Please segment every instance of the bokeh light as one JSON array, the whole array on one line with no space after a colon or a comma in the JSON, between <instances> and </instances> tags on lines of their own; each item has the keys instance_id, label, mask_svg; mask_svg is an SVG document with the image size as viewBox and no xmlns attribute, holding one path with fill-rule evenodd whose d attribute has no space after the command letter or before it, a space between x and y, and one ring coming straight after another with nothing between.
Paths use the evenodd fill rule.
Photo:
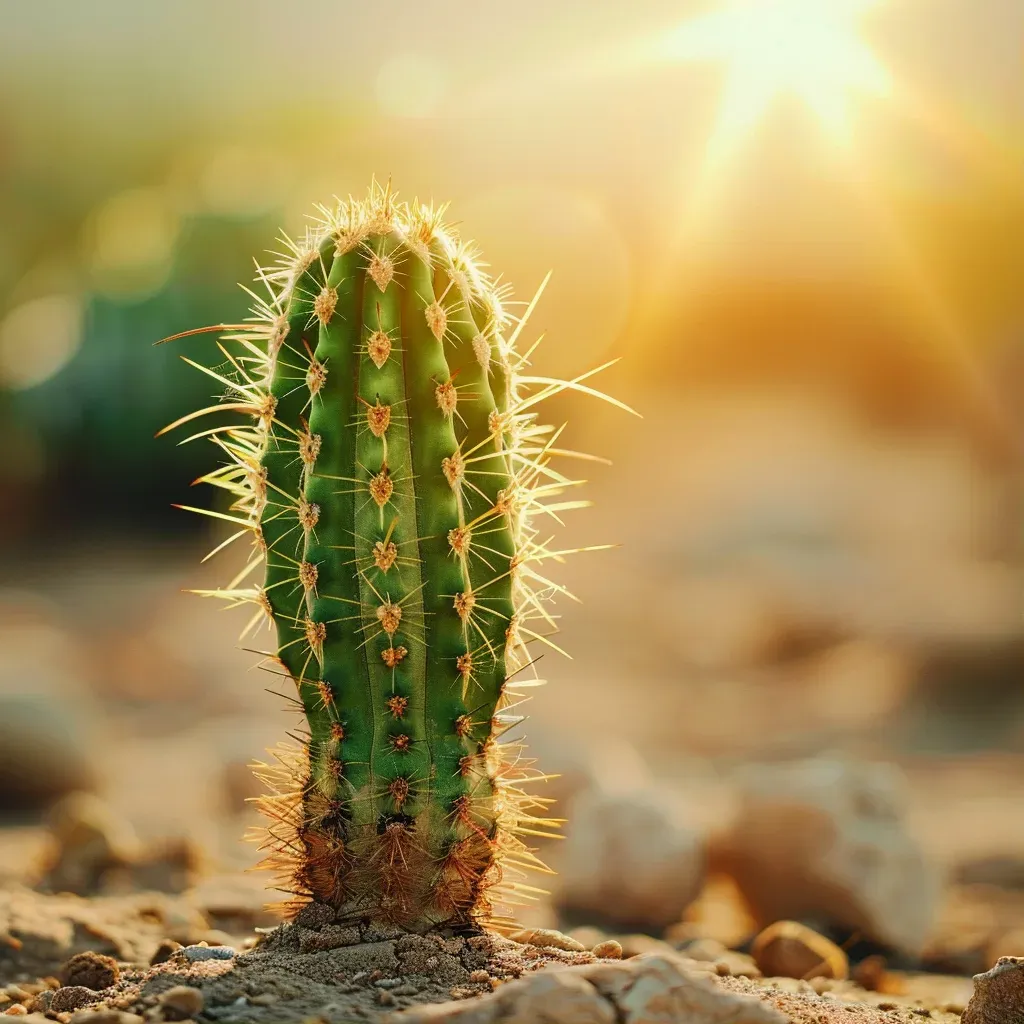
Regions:
<instances>
[{"instance_id":1,"label":"bokeh light","mask_svg":"<svg viewBox=\"0 0 1024 1024\"><path fill-rule=\"evenodd\" d=\"M199 173L198 194L201 208L213 214L228 217L250 218L266 214L280 207L291 177L287 163L280 154L266 149L257 149L238 145L220 148L208 161Z\"/></svg>"},{"instance_id":2,"label":"bokeh light","mask_svg":"<svg viewBox=\"0 0 1024 1024\"><path fill-rule=\"evenodd\" d=\"M86 227L83 240L87 264L97 291L109 296L127 300L138 300L157 291L168 278L179 228L179 219L166 194L155 188L134 188L108 199L96 210Z\"/></svg>"},{"instance_id":3,"label":"bokeh light","mask_svg":"<svg viewBox=\"0 0 1024 1024\"><path fill-rule=\"evenodd\" d=\"M0 323L0 387L21 390L39 385L53 377L72 359L79 347L82 337L82 301L77 295L53 294L31 299L11 309Z\"/></svg>"},{"instance_id":4,"label":"bokeh light","mask_svg":"<svg viewBox=\"0 0 1024 1024\"><path fill-rule=\"evenodd\" d=\"M630 251L619 230L596 202L572 190L537 184L508 184L469 198L452 207L452 217L481 248L484 259L514 287L515 312L522 312L549 269L553 279L530 321L528 339L547 331L547 338L536 351L535 366L544 373L571 377L601 363L620 336L630 311L633 284ZM603 296L600 305L592 301L594 294Z\"/></svg>"},{"instance_id":5,"label":"bokeh light","mask_svg":"<svg viewBox=\"0 0 1024 1024\"><path fill-rule=\"evenodd\" d=\"M447 86L444 64L437 57L416 53L403 53L391 56L382 64L376 76L375 91L377 101L382 112L387 115L403 118L424 118L433 114L444 97Z\"/></svg>"}]
</instances>

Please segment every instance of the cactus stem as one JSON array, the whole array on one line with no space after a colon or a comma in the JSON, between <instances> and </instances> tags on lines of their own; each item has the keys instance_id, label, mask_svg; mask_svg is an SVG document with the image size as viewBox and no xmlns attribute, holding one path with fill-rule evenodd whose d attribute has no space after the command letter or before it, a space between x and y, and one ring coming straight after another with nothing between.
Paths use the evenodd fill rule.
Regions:
<instances>
[{"instance_id":1,"label":"cactus stem","mask_svg":"<svg viewBox=\"0 0 1024 1024\"><path fill-rule=\"evenodd\" d=\"M198 480L229 495L227 511L196 510L233 526L207 558L249 535L253 555L227 587L204 594L254 609L245 632L268 622L277 627L274 651L258 651L272 676L292 679L308 730L256 769L271 791L260 803L270 823L260 843L292 910L311 897L348 912L424 930L437 925L507 924L503 908L536 897L519 875L543 868L524 838L549 834L558 824L542 814L548 802L525 795L524 784L540 776L513 743L496 741L523 720L512 711L539 680L529 648L536 642L557 650L547 600L566 591L539 571L539 563L566 555L538 535L540 519L588 504L559 497L579 483L549 465L553 456L584 457L557 447L561 431L536 423L536 403L566 390L595 395L586 373L564 383L527 372L534 345L521 354L515 346L547 280L519 318L508 313L509 288L490 281L473 248L442 223L444 209L397 203L390 186L374 183L366 200L318 208L321 219L299 240L284 236L277 264L257 271L249 324L218 325L220 370L198 367L223 389L224 400L178 419L170 430L214 413L235 412L246 422L192 433L215 444L224 462ZM246 581L261 564L266 576L258 587Z\"/></svg>"}]
</instances>

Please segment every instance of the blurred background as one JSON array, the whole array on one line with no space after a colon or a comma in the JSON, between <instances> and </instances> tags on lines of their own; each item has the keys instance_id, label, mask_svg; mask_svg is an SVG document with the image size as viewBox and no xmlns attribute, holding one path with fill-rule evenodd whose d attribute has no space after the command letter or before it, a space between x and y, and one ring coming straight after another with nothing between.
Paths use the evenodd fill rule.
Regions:
<instances>
[{"instance_id":1,"label":"blurred background","mask_svg":"<svg viewBox=\"0 0 1024 1024\"><path fill-rule=\"evenodd\" d=\"M549 656L525 734L565 800L665 787L684 807L668 835L691 834L692 861L670 861L689 880L671 913L729 944L754 919L799 915L928 965L969 971L1007 949L1024 890L1024 737L1021 443L1024 426L1024 8L1015 0L658 0L514 3L179 0L175 5L41 0L0 9L0 804L0 874L23 880L48 842L38 816L73 789L99 794L89 811L160 847L188 878L251 864L256 851L240 843L254 786L245 767L291 725L236 637L242 622L181 591L228 579L232 566L199 559L224 534L170 505L212 500L188 489L217 453L154 432L210 396L209 382L178 360L211 352L210 334L155 348L160 337L245 316L253 262L303 230L313 202L364 191L374 173L405 196L451 202L450 217L527 301L550 269L554 275L531 321L540 372L568 376L618 357L599 385L638 409L641 420L585 399L552 403L575 446L612 460L586 469L594 508L571 519L562 546L615 542L619 548L570 560L564 578L583 603L560 605L567 661ZM847 869L829 865L818 840L783 855L832 894L809 906L764 907L742 826L773 801L802 810L853 850ZM658 934L665 925L640 906L610 913L594 884L534 912L537 921L610 919ZM728 927L700 917L723 878L744 892ZM62 886L103 890L100 876Z\"/></svg>"}]
</instances>

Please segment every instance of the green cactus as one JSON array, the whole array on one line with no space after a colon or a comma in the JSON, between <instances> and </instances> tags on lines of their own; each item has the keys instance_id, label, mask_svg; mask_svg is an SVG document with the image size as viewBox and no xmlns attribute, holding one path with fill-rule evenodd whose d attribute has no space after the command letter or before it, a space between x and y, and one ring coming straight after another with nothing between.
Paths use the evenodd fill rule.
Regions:
<instances>
[{"instance_id":1,"label":"green cactus","mask_svg":"<svg viewBox=\"0 0 1024 1024\"><path fill-rule=\"evenodd\" d=\"M564 553L550 551L537 532L536 517L583 503L547 500L573 483L549 465L559 431L536 423L535 403L565 386L590 391L579 379L565 384L523 374L526 361L513 348L521 326L506 312L506 293L481 270L471 249L440 222L443 211L396 202L389 189L374 185L367 199L323 207L305 240L259 277L269 298L256 298L253 321L221 337L222 368L202 368L226 389L226 399L171 426L228 408L245 414L247 423L203 430L228 458L203 480L234 496L230 519L254 539L254 558L235 582L213 594L233 602L252 602L277 633L269 667L294 683L309 728L303 742L261 770L274 792L267 798L269 865L279 870L293 909L309 898L351 915L395 922L413 930L495 922L499 909L532 892L521 880L523 869L545 869L522 838L554 830L544 799L525 795L522 784L538 776L514 744L497 741L519 718L512 710L521 699L514 677L532 664L526 645L554 625L544 603L558 588L541 575L537 564ZM261 562L266 566L262 587L243 585Z\"/></svg>"}]
</instances>

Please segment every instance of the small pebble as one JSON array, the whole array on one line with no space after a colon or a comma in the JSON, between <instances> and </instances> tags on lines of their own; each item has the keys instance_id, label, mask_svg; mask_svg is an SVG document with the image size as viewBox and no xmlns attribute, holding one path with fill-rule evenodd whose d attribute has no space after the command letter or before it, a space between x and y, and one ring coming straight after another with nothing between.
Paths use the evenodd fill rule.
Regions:
<instances>
[{"instance_id":1,"label":"small pebble","mask_svg":"<svg viewBox=\"0 0 1024 1024\"><path fill-rule=\"evenodd\" d=\"M275 993L266 992L253 997L249 1000L253 1005L260 1006L270 1006L275 1004L279 1001L279 997Z\"/></svg>"},{"instance_id":2,"label":"small pebble","mask_svg":"<svg viewBox=\"0 0 1024 1024\"><path fill-rule=\"evenodd\" d=\"M181 1021L194 1016L201 1012L204 1006L204 997L201 991L195 988L187 986L175 986L162 994L158 999L165 1016L169 1019Z\"/></svg>"},{"instance_id":3,"label":"small pebble","mask_svg":"<svg viewBox=\"0 0 1024 1024\"><path fill-rule=\"evenodd\" d=\"M765 976L810 979L814 977L828 977L842 980L848 977L848 960L844 951L830 940L804 925L793 921L779 921L764 929L753 941L750 952L756 964Z\"/></svg>"},{"instance_id":4,"label":"small pebble","mask_svg":"<svg viewBox=\"0 0 1024 1024\"><path fill-rule=\"evenodd\" d=\"M391 992L382 989L377 992L377 1002L383 1006L393 1006L396 1002L395 996Z\"/></svg>"},{"instance_id":5,"label":"small pebble","mask_svg":"<svg viewBox=\"0 0 1024 1024\"><path fill-rule=\"evenodd\" d=\"M236 956L236 952L232 947L223 945L212 946L198 945L184 946L180 951L188 960L193 962L209 960L230 960Z\"/></svg>"},{"instance_id":6,"label":"small pebble","mask_svg":"<svg viewBox=\"0 0 1024 1024\"><path fill-rule=\"evenodd\" d=\"M606 959L621 959L623 952L621 944L617 941L613 939L609 939L600 942L593 946L592 952L595 957Z\"/></svg>"},{"instance_id":7,"label":"small pebble","mask_svg":"<svg viewBox=\"0 0 1024 1024\"><path fill-rule=\"evenodd\" d=\"M574 952L585 952L586 948L581 942L559 931L552 929L537 928L535 929L524 929L513 933L510 937L513 941L541 948L552 948Z\"/></svg>"},{"instance_id":8,"label":"small pebble","mask_svg":"<svg viewBox=\"0 0 1024 1024\"><path fill-rule=\"evenodd\" d=\"M882 987L886 974L886 961L884 957L876 954L867 957L856 965L852 973L853 980L867 991L882 991Z\"/></svg>"},{"instance_id":9,"label":"small pebble","mask_svg":"<svg viewBox=\"0 0 1024 1024\"><path fill-rule=\"evenodd\" d=\"M31 1005L32 1012L45 1014L49 1009L54 993L53 991L46 990L35 995Z\"/></svg>"},{"instance_id":10,"label":"small pebble","mask_svg":"<svg viewBox=\"0 0 1024 1024\"><path fill-rule=\"evenodd\" d=\"M479 969L471 971L469 978L470 981L476 983L487 983L490 979L490 975L487 970Z\"/></svg>"},{"instance_id":11,"label":"small pebble","mask_svg":"<svg viewBox=\"0 0 1024 1024\"><path fill-rule=\"evenodd\" d=\"M14 1016L23 1015L27 1015L29 1012L23 1004L15 1004L4 1011L4 1015Z\"/></svg>"},{"instance_id":12,"label":"small pebble","mask_svg":"<svg viewBox=\"0 0 1024 1024\"><path fill-rule=\"evenodd\" d=\"M60 978L64 986L81 986L94 991L100 991L116 984L120 976L120 971L117 961L112 957L90 951L86 951L73 956L61 967Z\"/></svg>"},{"instance_id":13,"label":"small pebble","mask_svg":"<svg viewBox=\"0 0 1024 1024\"><path fill-rule=\"evenodd\" d=\"M73 1011L94 1002L96 998L94 990L80 985L62 987L53 992L49 1007L49 1012L54 1014Z\"/></svg>"}]
</instances>

